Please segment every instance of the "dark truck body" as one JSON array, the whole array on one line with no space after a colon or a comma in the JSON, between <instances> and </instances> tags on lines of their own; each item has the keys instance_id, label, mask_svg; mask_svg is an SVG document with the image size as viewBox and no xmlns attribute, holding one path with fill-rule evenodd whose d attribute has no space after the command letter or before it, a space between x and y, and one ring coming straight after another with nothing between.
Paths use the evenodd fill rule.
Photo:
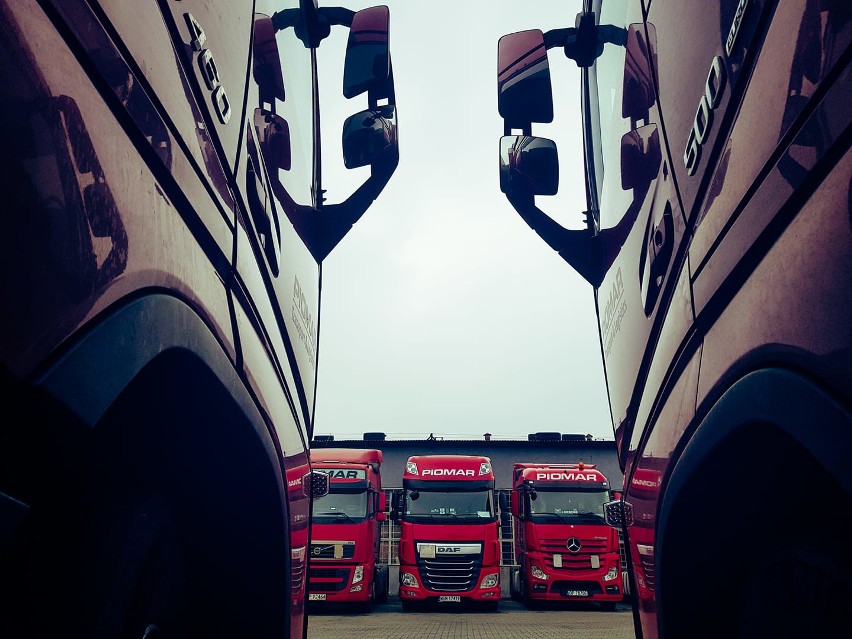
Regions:
<instances>
[{"instance_id":1,"label":"dark truck body","mask_svg":"<svg viewBox=\"0 0 852 639\"><path fill-rule=\"evenodd\" d=\"M0 2L0 139L3 226L0 254L0 389L6 406L0 429L0 637L306 636L306 576L311 496L323 492L323 480L310 473L308 447L313 427L322 259L351 225L363 201L349 204L335 230L305 229L304 218L327 220L328 214L310 195L319 185L312 149L319 144L318 105L310 89L318 72L311 59L322 10L308 2L281 2L264 15L262 3L200 0L148 2L17 0ZM383 78L361 77L372 108L377 84L388 94L389 62ZM395 138L380 161L387 178L396 160ZM360 14L337 11L335 24L354 24ZM387 57L387 20L374 34Z\"/></svg>"},{"instance_id":2,"label":"dark truck body","mask_svg":"<svg viewBox=\"0 0 852 639\"><path fill-rule=\"evenodd\" d=\"M834 0L622 1L584 2L581 16L561 32L511 34L500 41L500 110L505 122L500 185L524 220L592 285L616 444L625 477L623 501L610 511L621 518L636 600L637 635L646 637L839 635L846 632L844 603L852 592L852 551L836 513L852 506L852 473L844 455L852 443L852 245L850 123L852 4ZM548 216L545 195L556 192L555 144L533 136L538 123L549 121L549 75L541 57L558 46L581 67L581 88L587 201L586 228L565 228Z\"/></svg>"}]
</instances>

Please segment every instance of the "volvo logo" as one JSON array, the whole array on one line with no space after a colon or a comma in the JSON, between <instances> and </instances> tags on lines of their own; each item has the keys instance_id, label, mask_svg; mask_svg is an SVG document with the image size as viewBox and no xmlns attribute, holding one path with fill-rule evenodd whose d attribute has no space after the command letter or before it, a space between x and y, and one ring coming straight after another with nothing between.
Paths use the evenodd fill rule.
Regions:
<instances>
[{"instance_id":1,"label":"volvo logo","mask_svg":"<svg viewBox=\"0 0 852 639\"><path fill-rule=\"evenodd\" d=\"M567 547L568 551L572 553L576 553L580 551L581 547L581 543L579 539L575 537L572 537L567 540Z\"/></svg>"}]
</instances>

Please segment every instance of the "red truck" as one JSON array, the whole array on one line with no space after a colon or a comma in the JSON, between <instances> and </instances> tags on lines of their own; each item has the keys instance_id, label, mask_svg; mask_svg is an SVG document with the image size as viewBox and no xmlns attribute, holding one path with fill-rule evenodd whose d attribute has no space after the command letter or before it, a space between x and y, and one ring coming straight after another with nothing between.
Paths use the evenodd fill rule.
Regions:
<instances>
[{"instance_id":1,"label":"red truck","mask_svg":"<svg viewBox=\"0 0 852 639\"><path fill-rule=\"evenodd\" d=\"M403 477L403 491L394 495L391 517L400 525L399 558L399 595L404 610L447 604L467 604L497 611L501 594L500 581L500 545L498 539L498 522L494 496L495 480L490 458L481 456L453 455L425 455L408 457Z\"/></svg>"},{"instance_id":2,"label":"red truck","mask_svg":"<svg viewBox=\"0 0 852 639\"><path fill-rule=\"evenodd\" d=\"M388 596L389 581L387 565L380 562L382 522L386 520L386 496L382 488L381 474L382 451L375 449L320 448L311 450L311 466L314 471L327 474L329 479L329 493L313 502L308 583L308 601L320 604L352 604L370 611L375 603L384 603Z\"/></svg>"},{"instance_id":3,"label":"red truck","mask_svg":"<svg viewBox=\"0 0 852 639\"><path fill-rule=\"evenodd\" d=\"M0 388L6 412L0 423L0 637L306 636L306 568L312 496L322 494L328 477L311 472L307 447L313 431L322 262L381 190L398 164L387 6L358 11L318 7L316 0L174 0L127 2L112 0L0 0L0 173L5 215L0 241ZM342 138L346 166L369 166L363 186L337 205L323 202L319 148L330 127ZM344 76L343 93L354 99L351 119L319 123L320 103L311 88L323 72ZM346 57L325 71L316 67L315 53L332 27L350 30Z\"/></svg>"},{"instance_id":4,"label":"red truck","mask_svg":"<svg viewBox=\"0 0 852 639\"><path fill-rule=\"evenodd\" d=\"M575 464L514 463L511 508L516 567L510 570L510 595L529 606L538 603L570 600L599 602L604 608L612 610L624 597L621 586L621 562L618 532L604 521L604 504L610 502L612 497L609 481L594 465L581 462Z\"/></svg>"},{"instance_id":5,"label":"red truck","mask_svg":"<svg viewBox=\"0 0 852 639\"><path fill-rule=\"evenodd\" d=\"M607 510L624 534L633 590L642 596L635 612L637 637L848 635L847 601L852 593L852 550L843 518L802 513L841 513L852 508L852 473L845 453L852 445L852 153L852 67L852 3L845 0L584 0L574 23L544 32L534 29L503 36L498 44L498 109L505 123L500 146L500 186L521 218L588 283L595 308L616 446L625 480L623 498ZM585 219L550 209L545 196L558 192L560 164L584 168ZM558 161L556 142L534 134L561 117L579 117L584 139L572 162ZM579 69L577 85L558 88L574 102L554 108L548 56Z\"/></svg>"}]
</instances>

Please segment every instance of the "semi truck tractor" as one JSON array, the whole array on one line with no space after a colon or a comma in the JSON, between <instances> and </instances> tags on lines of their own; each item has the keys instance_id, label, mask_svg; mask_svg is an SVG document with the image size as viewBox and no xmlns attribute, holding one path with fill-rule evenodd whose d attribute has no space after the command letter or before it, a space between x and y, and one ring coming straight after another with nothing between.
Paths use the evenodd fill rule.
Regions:
<instances>
[{"instance_id":1,"label":"semi truck tractor","mask_svg":"<svg viewBox=\"0 0 852 639\"><path fill-rule=\"evenodd\" d=\"M541 602L570 601L599 602L605 609L612 610L624 597L621 584L621 564L618 532L604 521L604 505L612 500L610 482L594 465L580 462L575 464L515 463L513 467L513 485L510 499L516 567L510 569L510 596L532 607Z\"/></svg>"},{"instance_id":2,"label":"semi truck tractor","mask_svg":"<svg viewBox=\"0 0 852 639\"><path fill-rule=\"evenodd\" d=\"M638 637L737 636L838 636L848 633L846 602L852 594L852 550L841 514L852 507L852 473L844 452L852 446L852 153L852 66L852 2L840 0L586 0L565 6L565 25L550 30L528 29L503 36L497 44L498 110L503 120L499 165L500 187L521 219L589 285L589 304L594 306L616 447L624 476L623 497L606 510L624 535L633 584L642 601L634 610ZM551 198L560 188L560 166L573 168L585 204L570 212ZM582 143L552 139L562 136L558 124L572 118L581 125ZM552 87L550 63L576 68L576 80Z\"/></svg>"},{"instance_id":3,"label":"semi truck tractor","mask_svg":"<svg viewBox=\"0 0 852 639\"><path fill-rule=\"evenodd\" d=\"M381 482L382 451L374 449L318 448L311 451L311 466L314 471L327 474L329 481L329 493L313 502L309 560L308 593L309 604L320 606L331 604L349 604L368 611L377 603L387 602L389 584L387 563L381 563L381 540L382 524L386 519L386 496Z\"/></svg>"},{"instance_id":4,"label":"semi truck tractor","mask_svg":"<svg viewBox=\"0 0 852 639\"><path fill-rule=\"evenodd\" d=\"M328 477L311 472L307 446L313 433L322 263L387 183L399 161L386 6L352 10L319 7L316 0L139 0L0 0L0 149L4 228L0 236L0 388L7 411L0 422L0 637L303 637L307 635L306 585L311 497L322 494ZM322 179L319 150L323 136L340 136L346 167L366 167L364 184L351 194ZM350 119L322 119L316 83L323 74L343 75L342 93L353 100ZM318 69L316 52L332 29L349 30L346 56Z\"/></svg>"},{"instance_id":5,"label":"semi truck tractor","mask_svg":"<svg viewBox=\"0 0 852 639\"><path fill-rule=\"evenodd\" d=\"M501 594L500 581L500 545L498 539L499 524L494 496L495 480L490 458L481 456L453 455L409 456L403 475L403 491L394 495L391 515L400 526L399 557L399 594L404 610L463 605L497 611Z\"/></svg>"}]
</instances>

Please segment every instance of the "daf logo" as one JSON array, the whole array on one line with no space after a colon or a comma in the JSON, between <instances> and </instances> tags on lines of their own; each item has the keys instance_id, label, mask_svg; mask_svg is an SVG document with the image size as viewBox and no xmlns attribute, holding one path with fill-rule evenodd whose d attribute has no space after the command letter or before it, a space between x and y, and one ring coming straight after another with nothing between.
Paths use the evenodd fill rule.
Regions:
<instances>
[{"instance_id":1,"label":"daf logo","mask_svg":"<svg viewBox=\"0 0 852 639\"><path fill-rule=\"evenodd\" d=\"M576 553L580 551L581 547L581 543L579 539L575 537L572 537L567 540L567 547L568 551L572 553Z\"/></svg>"},{"instance_id":2,"label":"daf logo","mask_svg":"<svg viewBox=\"0 0 852 639\"><path fill-rule=\"evenodd\" d=\"M440 546L438 547L437 548L437 552L442 553L459 553L461 552L461 548L457 547L444 547Z\"/></svg>"}]
</instances>

